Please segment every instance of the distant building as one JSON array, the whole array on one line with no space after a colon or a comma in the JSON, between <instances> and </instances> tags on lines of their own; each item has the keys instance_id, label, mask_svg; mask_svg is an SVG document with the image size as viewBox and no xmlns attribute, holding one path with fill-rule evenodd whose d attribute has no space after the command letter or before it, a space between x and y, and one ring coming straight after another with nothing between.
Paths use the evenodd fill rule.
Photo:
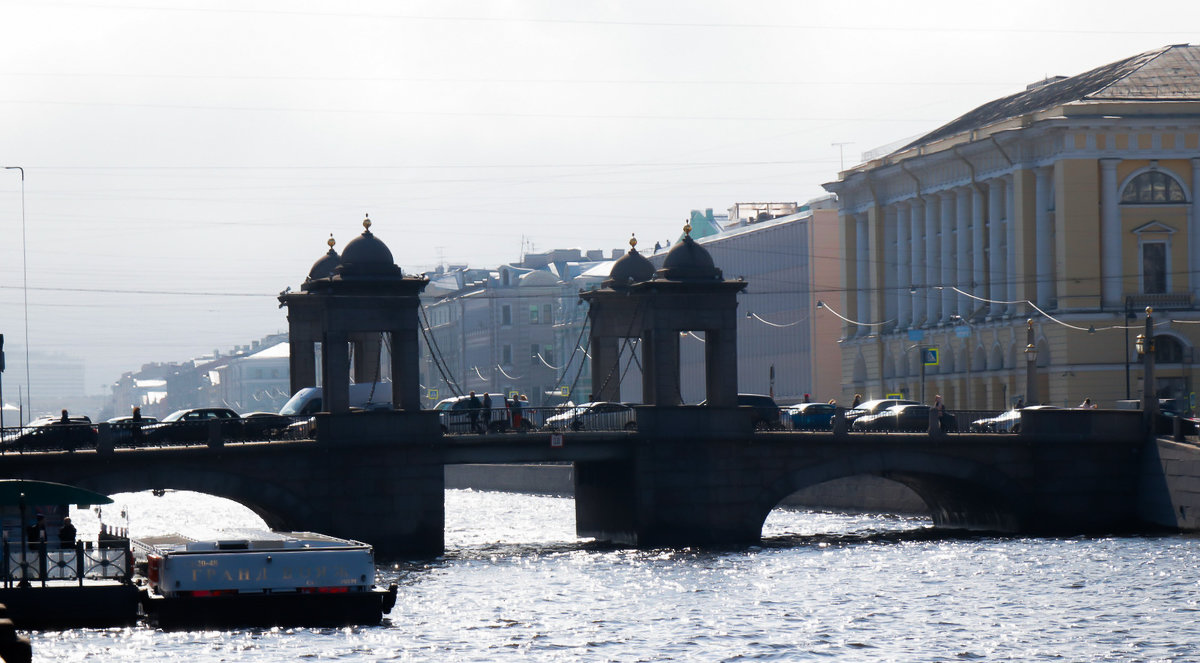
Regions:
<instances>
[{"instance_id":1,"label":"distant building","mask_svg":"<svg viewBox=\"0 0 1200 663\"><path fill-rule=\"evenodd\" d=\"M428 406L460 392L524 394L533 406L557 404L569 399L580 400L571 387L584 391L590 389L589 365L579 345L579 332L587 314L577 295L579 288L594 287L605 276L589 276L589 269L612 259L599 252L573 249L526 255L522 261L483 271L459 267L425 274L431 281L423 296L431 338L422 340L422 380Z\"/></svg>"},{"instance_id":2,"label":"distant building","mask_svg":"<svg viewBox=\"0 0 1200 663\"><path fill-rule=\"evenodd\" d=\"M1200 46L1178 45L1139 54L1075 76L1050 78L981 106L906 145L847 170L825 188L839 196L843 293L839 310L852 321L841 326L843 393L859 392L865 396L943 394L952 407L1005 408L1020 399L1074 406L1087 396L1105 406L1142 395L1141 373L1133 344L1148 306L1154 308L1158 397L1189 401L1195 389L1195 348L1200 339L1200 202ZM923 348L939 349L936 365L922 360ZM1036 351L1032 375L1028 372L1026 346ZM1026 319L1033 320L1033 344L1027 342Z\"/></svg>"}]
</instances>

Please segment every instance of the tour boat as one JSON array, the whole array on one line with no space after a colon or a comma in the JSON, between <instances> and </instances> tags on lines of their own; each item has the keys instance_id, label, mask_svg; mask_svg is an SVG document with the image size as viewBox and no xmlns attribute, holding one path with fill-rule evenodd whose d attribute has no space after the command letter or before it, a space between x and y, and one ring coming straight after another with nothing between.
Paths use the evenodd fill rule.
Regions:
<instances>
[{"instance_id":1,"label":"tour boat","mask_svg":"<svg viewBox=\"0 0 1200 663\"><path fill-rule=\"evenodd\" d=\"M176 536L136 540L135 544L145 556L145 584L140 601L148 620L165 629L235 627L376 625L395 604L397 588L393 583L387 590L376 588L373 548L366 543L307 532L273 532L254 537L200 542Z\"/></svg>"}]
</instances>

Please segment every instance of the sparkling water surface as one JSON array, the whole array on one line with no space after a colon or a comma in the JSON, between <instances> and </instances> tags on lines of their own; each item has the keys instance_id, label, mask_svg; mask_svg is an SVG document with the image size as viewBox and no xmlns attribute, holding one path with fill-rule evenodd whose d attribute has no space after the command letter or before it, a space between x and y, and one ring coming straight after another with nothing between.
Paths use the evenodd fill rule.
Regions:
<instances>
[{"instance_id":1,"label":"sparkling water surface","mask_svg":"<svg viewBox=\"0 0 1200 663\"><path fill-rule=\"evenodd\" d=\"M1045 539L979 537L937 532L925 519L776 509L767 520L761 547L637 550L614 548L575 538L572 499L455 490L446 492L447 552L442 557L379 568L381 583L399 583L398 602L381 627L164 632L146 627L30 633L36 661L497 661L782 661L805 660L892 661L1190 661L1200 659L1200 539L1190 536ZM114 496L118 503L104 508L104 522L112 524L126 511L133 536L177 532L203 538L265 527L260 519L242 506L203 494L170 492L159 498L146 493ZM93 535L98 524L94 511L75 512L81 535Z\"/></svg>"}]
</instances>

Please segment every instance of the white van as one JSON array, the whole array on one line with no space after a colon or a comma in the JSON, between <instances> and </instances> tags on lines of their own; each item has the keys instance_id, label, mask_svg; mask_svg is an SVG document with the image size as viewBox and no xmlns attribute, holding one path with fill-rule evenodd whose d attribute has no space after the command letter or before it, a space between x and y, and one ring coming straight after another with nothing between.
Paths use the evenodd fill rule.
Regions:
<instances>
[{"instance_id":1,"label":"white van","mask_svg":"<svg viewBox=\"0 0 1200 663\"><path fill-rule=\"evenodd\" d=\"M363 409L390 409L392 398L392 382L379 382L377 383L361 383L351 384L349 388L349 407ZM296 392L282 407L279 412L280 415L291 416L311 415L322 411L322 387L306 387Z\"/></svg>"}]
</instances>

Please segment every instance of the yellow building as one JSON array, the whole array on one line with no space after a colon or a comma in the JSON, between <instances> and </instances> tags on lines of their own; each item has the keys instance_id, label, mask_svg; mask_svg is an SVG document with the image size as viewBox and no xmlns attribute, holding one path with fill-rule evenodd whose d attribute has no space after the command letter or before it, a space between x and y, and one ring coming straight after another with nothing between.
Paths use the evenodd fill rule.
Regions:
<instances>
[{"instance_id":1,"label":"yellow building","mask_svg":"<svg viewBox=\"0 0 1200 663\"><path fill-rule=\"evenodd\" d=\"M1145 53L1075 76L1046 79L1018 93L981 106L892 153L842 172L838 181L824 186L839 196L843 294L840 313L860 324L842 324L842 392L871 398L899 392L913 398L943 394L951 408L1002 409L1019 399L1075 407L1087 396L1102 407L1143 396L1142 369L1133 341L1144 327L1146 306L1153 307L1157 365L1155 385L1159 397L1187 400L1194 390L1193 348L1200 342L1200 204L1200 46L1176 45ZM1027 361L1027 319L1031 319L1036 357Z\"/></svg>"}]
</instances>

